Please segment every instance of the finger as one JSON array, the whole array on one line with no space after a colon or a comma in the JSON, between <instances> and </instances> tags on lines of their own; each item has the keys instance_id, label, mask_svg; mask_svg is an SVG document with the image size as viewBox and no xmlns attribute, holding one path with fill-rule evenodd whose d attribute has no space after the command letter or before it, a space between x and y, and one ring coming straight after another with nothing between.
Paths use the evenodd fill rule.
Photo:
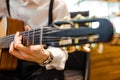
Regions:
<instances>
[{"instance_id":1,"label":"finger","mask_svg":"<svg viewBox=\"0 0 120 80\"><path fill-rule=\"evenodd\" d=\"M25 27L26 32L27 31L31 30L31 29L27 24Z\"/></svg>"},{"instance_id":2,"label":"finger","mask_svg":"<svg viewBox=\"0 0 120 80\"><path fill-rule=\"evenodd\" d=\"M18 46L24 46L20 43L22 43L22 37L18 31L15 35L14 40L14 46L13 47L17 49L20 47Z\"/></svg>"},{"instance_id":3,"label":"finger","mask_svg":"<svg viewBox=\"0 0 120 80\"><path fill-rule=\"evenodd\" d=\"M33 61L34 58L35 57L28 54L21 51L19 51L22 56L24 60L31 61Z\"/></svg>"},{"instance_id":4,"label":"finger","mask_svg":"<svg viewBox=\"0 0 120 80\"><path fill-rule=\"evenodd\" d=\"M23 59L23 57L14 47L14 42L11 42L9 52L10 54L20 59Z\"/></svg>"},{"instance_id":5,"label":"finger","mask_svg":"<svg viewBox=\"0 0 120 80\"><path fill-rule=\"evenodd\" d=\"M16 32L14 39L14 43L22 43L21 40L22 42L22 37L19 32Z\"/></svg>"},{"instance_id":6,"label":"finger","mask_svg":"<svg viewBox=\"0 0 120 80\"><path fill-rule=\"evenodd\" d=\"M27 55L35 57L37 56L41 56L41 52L42 54L44 50L43 51L43 46L37 45L35 45L27 47L22 45L18 45L17 48L18 50L23 52L24 54L25 52L24 56L26 54Z\"/></svg>"},{"instance_id":7,"label":"finger","mask_svg":"<svg viewBox=\"0 0 120 80\"><path fill-rule=\"evenodd\" d=\"M27 53L30 52L29 48L20 43L15 43L15 48L19 50L20 51Z\"/></svg>"},{"instance_id":8,"label":"finger","mask_svg":"<svg viewBox=\"0 0 120 80\"><path fill-rule=\"evenodd\" d=\"M34 57L29 55L28 54L18 50L15 48L14 47L14 42L12 42L10 46L9 53L14 56L18 58L18 59L27 60L32 61L30 60Z\"/></svg>"},{"instance_id":9,"label":"finger","mask_svg":"<svg viewBox=\"0 0 120 80\"><path fill-rule=\"evenodd\" d=\"M14 47L14 42L11 42L9 50L9 52L12 52L14 49L13 45Z\"/></svg>"},{"instance_id":10,"label":"finger","mask_svg":"<svg viewBox=\"0 0 120 80\"><path fill-rule=\"evenodd\" d=\"M19 44L16 44L15 48L21 52L21 53L25 53L21 55L25 56L23 57L27 57L29 54L29 56L33 56L34 52L35 51L32 51L30 47L27 47L23 45L18 43Z\"/></svg>"},{"instance_id":11,"label":"finger","mask_svg":"<svg viewBox=\"0 0 120 80\"><path fill-rule=\"evenodd\" d=\"M25 53L29 53L30 52L29 48L23 45L22 42L22 37L19 32L17 32L14 39L14 48L16 48L16 49Z\"/></svg>"}]
</instances>

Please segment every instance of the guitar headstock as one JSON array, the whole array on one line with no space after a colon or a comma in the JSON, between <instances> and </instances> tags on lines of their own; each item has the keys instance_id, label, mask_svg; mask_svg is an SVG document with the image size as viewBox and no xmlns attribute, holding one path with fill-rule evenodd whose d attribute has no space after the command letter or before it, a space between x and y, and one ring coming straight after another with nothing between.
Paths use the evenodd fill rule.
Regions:
<instances>
[{"instance_id":1,"label":"guitar headstock","mask_svg":"<svg viewBox=\"0 0 120 80\"><path fill-rule=\"evenodd\" d=\"M113 36L113 26L111 22L107 19L101 18L94 18L90 19L86 19L78 20L65 21L61 21L55 22L50 26L57 27L55 26L60 27L62 25L66 26L67 25L71 26L71 28L65 29L61 29L56 32L49 34L49 36L59 37L60 40L60 44L57 44L59 46L77 45L91 43L106 42L111 41ZM68 39L71 38L71 42L70 44L66 43L68 44L64 44L65 42L69 42L65 39ZM83 26L77 25L79 27L75 28L76 24L84 24L82 23L87 24ZM52 43L53 46L56 46L56 44L55 45ZM61 42L62 42L63 42L62 45Z\"/></svg>"}]
</instances>

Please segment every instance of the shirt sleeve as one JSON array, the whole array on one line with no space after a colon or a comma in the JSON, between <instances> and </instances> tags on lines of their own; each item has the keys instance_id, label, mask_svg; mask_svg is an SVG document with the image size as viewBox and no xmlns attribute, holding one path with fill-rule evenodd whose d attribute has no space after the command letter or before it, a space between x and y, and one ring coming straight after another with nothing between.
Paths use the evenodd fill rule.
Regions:
<instances>
[{"instance_id":1,"label":"shirt sleeve","mask_svg":"<svg viewBox=\"0 0 120 80\"><path fill-rule=\"evenodd\" d=\"M70 12L68 10L66 3L62 0L55 0L53 8L53 20L55 21L59 21L65 19L65 17L71 18L70 17Z\"/></svg>"},{"instance_id":2,"label":"shirt sleeve","mask_svg":"<svg viewBox=\"0 0 120 80\"><path fill-rule=\"evenodd\" d=\"M0 17L7 16L9 16L8 13L6 6L6 0L0 0Z\"/></svg>"},{"instance_id":3,"label":"shirt sleeve","mask_svg":"<svg viewBox=\"0 0 120 80\"><path fill-rule=\"evenodd\" d=\"M53 59L51 63L46 65L46 67L45 65L46 69L49 69L47 70L54 68L58 70L63 70L65 66L65 63L68 58L68 54L67 51L65 51L59 48L49 46L47 50L50 51L53 57Z\"/></svg>"}]
</instances>

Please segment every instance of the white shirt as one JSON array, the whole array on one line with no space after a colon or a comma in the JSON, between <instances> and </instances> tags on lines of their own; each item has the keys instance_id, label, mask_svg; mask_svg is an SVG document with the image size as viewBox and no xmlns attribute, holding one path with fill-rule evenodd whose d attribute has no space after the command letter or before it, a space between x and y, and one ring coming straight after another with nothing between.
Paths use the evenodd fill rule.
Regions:
<instances>
[{"instance_id":1,"label":"white shirt","mask_svg":"<svg viewBox=\"0 0 120 80\"><path fill-rule=\"evenodd\" d=\"M48 16L49 6L50 0L10 0L10 9L11 17L17 19L19 19L23 21L32 28L34 28L46 26L48 25ZM46 50L49 50L52 54L54 57L53 62L47 65L46 66L47 69L55 68L59 70L64 69L65 63L68 57L68 56L67 52L64 51L59 48L54 47L50 47ZM69 13L65 4L64 1L60 0L54 0L53 13L53 17L54 21L60 20L64 20L62 19L66 16L69 16ZM7 11L5 1L7 0L0 0L1 1L0 6L0 14L1 18L3 16L8 16L8 12Z\"/></svg>"}]
</instances>

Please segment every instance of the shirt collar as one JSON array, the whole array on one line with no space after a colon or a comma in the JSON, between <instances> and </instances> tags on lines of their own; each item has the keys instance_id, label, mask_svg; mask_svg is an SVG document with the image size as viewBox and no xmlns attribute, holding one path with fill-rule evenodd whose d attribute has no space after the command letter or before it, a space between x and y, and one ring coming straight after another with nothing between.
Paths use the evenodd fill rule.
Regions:
<instances>
[{"instance_id":1,"label":"shirt collar","mask_svg":"<svg viewBox=\"0 0 120 80\"><path fill-rule=\"evenodd\" d=\"M42 0L22 0L23 5L27 5L32 2L36 4L37 5L39 5L41 1Z\"/></svg>"}]
</instances>

